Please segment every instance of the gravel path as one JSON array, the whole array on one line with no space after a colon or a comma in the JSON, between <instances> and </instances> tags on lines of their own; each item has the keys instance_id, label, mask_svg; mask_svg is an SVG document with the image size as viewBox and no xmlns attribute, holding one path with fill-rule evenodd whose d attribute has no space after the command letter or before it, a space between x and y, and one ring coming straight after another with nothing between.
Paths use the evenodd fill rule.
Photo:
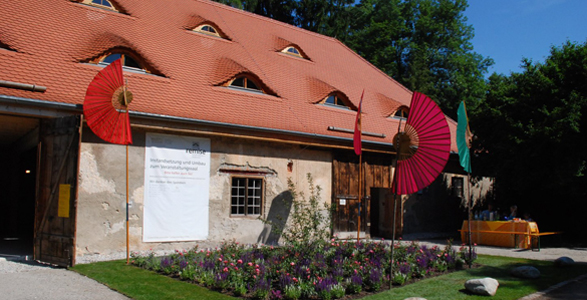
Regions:
<instances>
[{"instance_id":1,"label":"gravel path","mask_svg":"<svg viewBox=\"0 0 587 300\"><path fill-rule=\"evenodd\" d=\"M91 279L72 271L61 268L56 268L49 266L32 262L16 262L4 260L0 262L0 299L25 300L33 299L54 300L101 300L105 299L120 300L128 298Z\"/></svg>"}]
</instances>

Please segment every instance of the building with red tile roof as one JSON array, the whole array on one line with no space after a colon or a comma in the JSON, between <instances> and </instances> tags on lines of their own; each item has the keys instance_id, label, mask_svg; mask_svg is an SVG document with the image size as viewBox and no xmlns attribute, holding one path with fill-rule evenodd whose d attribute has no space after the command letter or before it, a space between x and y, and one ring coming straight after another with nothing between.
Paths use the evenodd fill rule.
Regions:
<instances>
[{"instance_id":1,"label":"building with red tile roof","mask_svg":"<svg viewBox=\"0 0 587 300\"><path fill-rule=\"evenodd\" d=\"M352 140L357 108L363 91L362 114L363 148L370 187L389 188L393 150L392 140L401 119L394 116L398 109L410 106L411 92L335 39L207 0L113 0L108 1L74 0L40 1L4 1L0 6L0 95L2 126L0 144L6 154L19 143L28 151L42 152L47 143L69 160L61 168L58 158L40 155L53 163L39 162L36 176L47 178L36 193L47 198L35 204L34 224L36 255L50 257L65 255L59 248L73 249L60 260L72 265L78 255L122 250L124 232L120 217L124 178L124 148L101 141L83 123L67 121L52 122L56 117L80 116L88 85L105 64L102 60L110 54L121 54L128 58L123 74L134 99L129 107L134 142L130 150L131 242L135 249L172 247L168 243L183 241L182 247L193 246L193 238L147 239L143 222L147 186L145 178L150 139L161 133L180 137L190 136L210 142L209 198L205 202L210 211L206 217L208 231L201 240L215 242L230 238L248 242L269 242L269 229L257 217L273 218L273 199L283 199L289 177L305 188L304 174L313 173L315 182L324 187L324 201L342 205L340 199L352 202L358 188L352 179L345 183L340 172L356 173L358 164L352 154ZM259 210L248 217L237 210L231 187L241 178L248 186L250 178L261 178L263 194ZM65 197L58 193L68 179L72 195L69 217L51 217ZM79 133L69 130L81 143L70 143L68 138L50 140L66 128L79 128ZM68 233L69 240L51 240L47 228L57 228ZM451 133L451 152L457 152L454 136L457 123L447 117ZM24 144L30 134L41 139L41 146L29 142L29 148ZM357 231L357 224L341 226L340 231ZM372 224L360 226L367 235ZM353 215L351 208L345 212L347 220ZM59 225L52 220L62 218Z\"/></svg>"}]
</instances>

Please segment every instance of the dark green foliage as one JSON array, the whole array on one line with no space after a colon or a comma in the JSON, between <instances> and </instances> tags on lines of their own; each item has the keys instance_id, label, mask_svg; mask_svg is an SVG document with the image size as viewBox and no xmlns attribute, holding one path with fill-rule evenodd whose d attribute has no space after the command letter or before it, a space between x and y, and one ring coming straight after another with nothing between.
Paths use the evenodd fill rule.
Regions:
<instances>
[{"instance_id":1,"label":"dark green foliage","mask_svg":"<svg viewBox=\"0 0 587 300\"><path fill-rule=\"evenodd\" d=\"M347 44L366 59L411 90L416 90L428 95L438 103L444 113L456 119L456 112L459 102L465 100L471 106L475 106L484 95L485 85L484 75L493 61L474 52L471 42L473 35L473 27L467 24L463 13L468 5L466 0L414 0L410 1L392 0L364 0L355 8L360 11L358 20L353 26Z\"/></svg>"},{"instance_id":2,"label":"dark green foliage","mask_svg":"<svg viewBox=\"0 0 587 300\"><path fill-rule=\"evenodd\" d=\"M587 45L568 42L560 47L552 47L550 56L542 64L524 60L522 73L514 73L507 77L500 75L490 77L487 99L471 119L471 126L475 131L478 156L473 163L481 173L497 176L497 192L502 204L517 204L522 212L529 212L539 223L541 231L566 231L568 239L586 237L584 230L578 230L573 222L583 218L587 188L586 168L587 154L587 80Z\"/></svg>"}]
</instances>

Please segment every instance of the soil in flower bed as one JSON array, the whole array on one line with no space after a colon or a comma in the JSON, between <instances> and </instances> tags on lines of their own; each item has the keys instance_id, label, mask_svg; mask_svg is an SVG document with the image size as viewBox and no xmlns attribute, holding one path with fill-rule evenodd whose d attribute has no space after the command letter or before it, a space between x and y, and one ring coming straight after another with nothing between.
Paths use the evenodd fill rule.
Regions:
<instances>
[{"instance_id":1,"label":"soil in flower bed","mask_svg":"<svg viewBox=\"0 0 587 300\"><path fill-rule=\"evenodd\" d=\"M178 251L173 255L162 257L156 257L152 254L144 256L133 254L133 264L182 280L188 281L231 296L249 299L356 299L388 290L390 278L395 287L410 284L424 278L429 278L461 269L469 260L467 248L454 249L449 243L445 248L420 246L416 243L394 246L394 269L390 272L391 245L384 242L357 242L339 241L334 239L328 242L316 242L310 245L288 245L279 247L252 245L244 246L237 243L227 243L214 250L202 250Z\"/></svg>"}]
</instances>

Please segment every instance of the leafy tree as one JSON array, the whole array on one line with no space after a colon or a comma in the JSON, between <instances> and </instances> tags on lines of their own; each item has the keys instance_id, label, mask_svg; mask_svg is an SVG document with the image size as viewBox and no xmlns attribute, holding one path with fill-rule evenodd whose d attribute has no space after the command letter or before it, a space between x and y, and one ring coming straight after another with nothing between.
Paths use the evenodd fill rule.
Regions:
<instances>
[{"instance_id":1,"label":"leafy tree","mask_svg":"<svg viewBox=\"0 0 587 300\"><path fill-rule=\"evenodd\" d=\"M353 0L247 0L215 0L218 2L271 18L280 21L312 31L331 36L337 37L341 36L344 37L350 22L350 17L349 9L354 2Z\"/></svg>"},{"instance_id":2,"label":"leafy tree","mask_svg":"<svg viewBox=\"0 0 587 300\"><path fill-rule=\"evenodd\" d=\"M560 47L553 47L549 56L544 63L534 63L529 60L523 60L523 73L513 73L508 77L501 75L494 75L489 78L489 87L486 100L471 119L471 125L479 139L475 141L478 156L473 163L479 167L479 171L496 176L498 197L507 203L519 205L521 210L530 212L550 230L574 231L576 227L571 220L581 219L586 207L587 187L586 167L587 163L587 80L587 43L581 44L568 42ZM569 223L561 224L559 216L568 216ZM574 236L586 236L585 232L580 232Z\"/></svg>"},{"instance_id":3,"label":"leafy tree","mask_svg":"<svg viewBox=\"0 0 587 300\"><path fill-rule=\"evenodd\" d=\"M465 100L470 108L474 108L485 95L485 82L484 75L493 61L474 52L471 40L473 36L473 27L466 24L467 19L463 14L468 5L466 0L363 0L356 8L357 21L351 27L348 45L369 61L411 90L417 90L426 94L436 101L446 114L456 119L456 113L459 102Z\"/></svg>"}]
</instances>

